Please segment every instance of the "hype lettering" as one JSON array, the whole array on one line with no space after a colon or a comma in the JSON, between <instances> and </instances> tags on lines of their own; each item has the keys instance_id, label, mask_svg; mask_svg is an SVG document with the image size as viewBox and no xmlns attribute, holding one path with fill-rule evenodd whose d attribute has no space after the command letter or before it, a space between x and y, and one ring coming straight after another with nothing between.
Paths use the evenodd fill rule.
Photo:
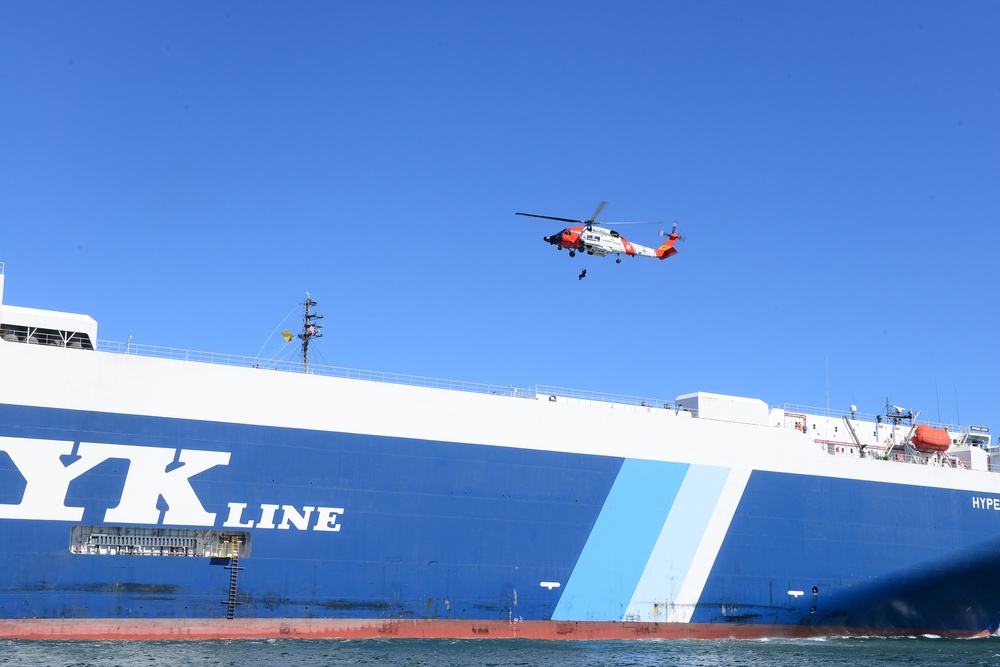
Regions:
<instances>
[{"instance_id":1,"label":"hype lettering","mask_svg":"<svg viewBox=\"0 0 1000 667\"><path fill-rule=\"evenodd\" d=\"M206 511L190 483L192 477L213 467L230 463L230 452L221 452L80 442L74 451L74 442L16 438L0 438L0 450L7 453L27 482L20 502L16 504L0 504L0 518L69 521L81 521L85 508L65 505L71 482L108 459L128 459L129 467L119 503L106 511L104 521L110 523L136 523L155 524L159 522L161 512L156 506L161 495L168 507L163 517L163 524L214 526L216 514Z\"/></svg>"},{"instance_id":2,"label":"hype lettering","mask_svg":"<svg viewBox=\"0 0 1000 667\"><path fill-rule=\"evenodd\" d=\"M972 496L972 507L976 509L985 509L997 511L1000 511L1000 498L992 497L988 497Z\"/></svg>"}]
</instances>

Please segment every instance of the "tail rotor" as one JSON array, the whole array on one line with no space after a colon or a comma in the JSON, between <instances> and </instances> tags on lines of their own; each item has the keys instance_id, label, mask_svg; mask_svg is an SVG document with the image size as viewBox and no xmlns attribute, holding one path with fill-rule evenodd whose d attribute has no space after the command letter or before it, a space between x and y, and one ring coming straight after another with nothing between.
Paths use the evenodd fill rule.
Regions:
<instances>
[{"instance_id":1,"label":"tail rotor","mask_svg":"<svg viewBox=\"0 0 1000 667\"><path fill-rule=\"evenodd\" d=\"M677 234L677 230L680 222L674 221L672 227L671 231L669 233L663 230L659 230L658 235L661 236L668 236L674 239L674 240L685 241L686 237L681 236Z\"/></svg>"}]
</instances>

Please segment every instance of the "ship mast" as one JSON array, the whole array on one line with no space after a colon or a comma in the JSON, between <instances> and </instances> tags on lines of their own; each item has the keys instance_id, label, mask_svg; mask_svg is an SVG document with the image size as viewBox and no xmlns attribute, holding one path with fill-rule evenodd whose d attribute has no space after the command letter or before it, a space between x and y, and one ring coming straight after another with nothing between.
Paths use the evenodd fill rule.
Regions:
<instances>
[{"instance_id":1,"label":"ship mast","mask_svg":"<svg viewBox=\"0 0 1000 667\"><path fill-rule=\"evenodd\" d=\"M301 339L303 372L308 374L309 356L309 344L312 339L319 338L323 335L320 330L324 326L316 321L323 319L323 315L318 315L311 312L311 308L317 306L317 302L312 300L309 293L307 291L306 298L302 304L304 306L303 317L303 328L301 333L297 334L297 338Z\"/></svg>"}]
</instances>

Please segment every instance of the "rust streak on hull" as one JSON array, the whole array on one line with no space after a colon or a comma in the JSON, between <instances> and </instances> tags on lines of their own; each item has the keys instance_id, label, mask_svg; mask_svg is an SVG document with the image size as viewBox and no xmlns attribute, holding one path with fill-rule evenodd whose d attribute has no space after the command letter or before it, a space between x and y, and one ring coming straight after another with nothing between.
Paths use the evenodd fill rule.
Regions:
<instances>
[{"instance_id":1,"label":"rust streak on hull","mask_svg":"<svg viewBox=\"0 0 1000 667\"><path fill-rule=\"evenodd\" d=\"M530 621L412 620L358 619L247 619L234 621L217 619L128 620L106 619L0 619L0 638L42 640L188 640L288 638L311 639L360 639L394 637L399 638L496 639L620 640L643 639L726 639L797 638L852 636L910 636L924 634L942 634L940 630L931 630L744 624L733 624ZM969 633L949 635L955 637L969 637Z\"/></svg>"}]
</instances>

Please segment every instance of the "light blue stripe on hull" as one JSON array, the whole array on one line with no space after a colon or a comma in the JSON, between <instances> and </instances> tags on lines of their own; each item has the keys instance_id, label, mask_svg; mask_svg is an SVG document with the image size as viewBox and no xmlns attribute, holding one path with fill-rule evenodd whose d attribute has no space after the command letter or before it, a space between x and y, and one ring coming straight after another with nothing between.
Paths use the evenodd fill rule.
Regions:
<instances>
[{"instance_id":1,"label":"light blue stripe on hull","mask_svg":"<svg viewBox=\"0 0 1000 667\"><path fill-rule=\"evenodd\" d=\"M692 570L696 554L711 521L731 472L728 468L694 465L689 469L663 526L658 540L623 618L644 621L666 621L669 605L677 601L685 582L689 590L693 585L699 589L708 573L707 568L700 578Z\"/></svg>"},{"instance_id":2,"label":"light blue stripe on hull","mask_svg":"<svg viewBox=\"0 0 1000 667\"><path fill-rule=\"evenodd\" d=\"M553 614L553 620L613 621L621 619L638 585L690 466L686 464L626 459L624 463Z\"/></svg>"}]
</instances>

